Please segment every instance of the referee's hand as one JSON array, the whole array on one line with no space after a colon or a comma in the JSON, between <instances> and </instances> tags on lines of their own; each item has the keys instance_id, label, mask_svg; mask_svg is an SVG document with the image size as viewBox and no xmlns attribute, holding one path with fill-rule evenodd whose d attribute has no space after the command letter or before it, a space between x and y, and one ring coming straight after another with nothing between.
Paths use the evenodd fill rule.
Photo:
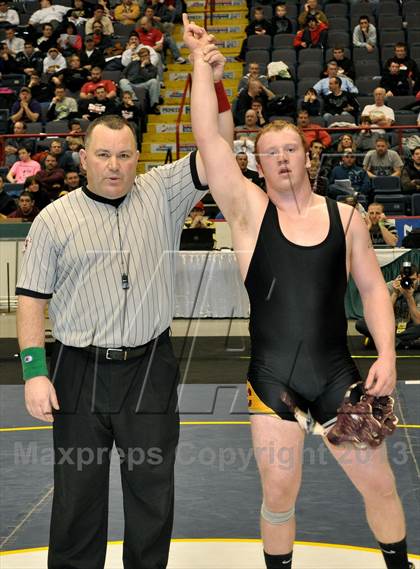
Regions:
<instances>
[{"instance_id":1,"label":"referee's hand","mask_svg":"<svg viewBox=\"0 0 420 569\"><path fill-rule=\"evenodd\" d=\"M59 406L54 386L46 376L39 376L30 379L25 382L25 402L27 410L31 416L42 421L49 422L53 422L54 420L52 412L53 409L58 410Z\"/></svg>"}]
</instances>

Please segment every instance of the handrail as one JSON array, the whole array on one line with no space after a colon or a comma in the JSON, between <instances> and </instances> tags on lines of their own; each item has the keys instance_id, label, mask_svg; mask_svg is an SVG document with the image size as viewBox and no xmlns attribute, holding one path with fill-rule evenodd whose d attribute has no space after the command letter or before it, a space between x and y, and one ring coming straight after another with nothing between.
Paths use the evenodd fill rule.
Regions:
<instances>
[{"instance_id":1,"label":"handrail","mask_svg":"<svg viewBox=\"0 0 420 569\"><path fill-rule=\"evenodd\" d=\"M191 74L188 73L187 79L185 84L176 122L176 159L178 160L180 157L180 124L182 119L182 115L188 91L190 89L192 82Z\"/></svg>"}]
</instances>

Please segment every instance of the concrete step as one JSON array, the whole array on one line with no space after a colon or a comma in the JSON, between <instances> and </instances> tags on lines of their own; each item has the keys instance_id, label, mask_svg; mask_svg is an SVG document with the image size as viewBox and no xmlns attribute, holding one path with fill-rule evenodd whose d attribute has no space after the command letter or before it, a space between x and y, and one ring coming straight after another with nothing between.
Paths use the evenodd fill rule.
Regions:
<instances>
[{"instance_id":1,"label":"concrete step","mask_svg":"<svg viewBox=\"0 0 420 569\"><path fill-rule=\"evenodd\" d=\"M224 56L226 57L229 62L231 62L235 61L234 58L239 52L241 45L241 41L237 40L233 40L231 46L229 47L221 47L220 51L221 51ZM189 52L187 48L183 48L179 51L181 52L181 56L185 58L188 57Z\"/></svg>"},{"instance_id":2,"label":"concrete step","mask_svg":"<svg viewBox=\"0 0 420 569\"><path fill-rule=\"evenodd\" d=\"M142 161L151 162L159 162L162 164L165 162L167 154L167 148L162 148L162 152L141 152L141 157ZM180 157L186 156L191 150L196 148L187 147L189 148L185 151L180 151ZM173 154L172 155L172 161L176 160L176 152L175 145L173 145L172 150Z\"/></svg>"},{"instance_id":3,"label":"concrete step","mask_svg":"<svg viewBox=\"0 0 420 569\"><path fill-rule=\"evenodd\" d=\"M176 151L176 141L164 141L150 142L142 142L142 150L141 154L143 159L151 155L157 159L154 155L161 155L162 153L164 158L169 147L170 148L174 154ZM184 155L190 152L196 148L195 142L180 142L180 152Z\"/></svg>"},{"instance_id":4,"label":"concrete step","mask_svg":"<svg viewBox=\"0 0 420 569\"><path fill-rule=\"evenodd\" d=\"M228 24L228 22L220 22L220 24L213 25L211 26L207 26L207 31L219 37L220 35L239 34L241 33L244 34L245 27L247 26L249 22L246 18L242 20L238 20L231 24ZM183 36L181 31L176 33L173 36L176 41L181 41ZM204 26L204 21L202 22L198 22L198 24Z\"/></svg>"},{"instance_id":5,"label":"concrete step","mask_svg":"<svg viewBox=\"0 0 420 569\"><path fill-rule=\"evenodd\" d=\"M242 0L216 0L215 5L215 14L218 14L222 12L233 12L231 11L246 13L248 11L246 3ZM187 2L188 10L188 14L196 12L204 13L206 6L206 0L191 0Z\"/></svg>"},{"instance_id":6,"label":"concrete step","mask_svg":"<svg viewBox=\"0 0 420 569\"><path fill-rule=\"evenodd\" d=\"M217 37L216 38L215 44L224 54L226 49L233 48L239 50L242 44L243 40L246 36L246 35L242 33L240 34L231 34L232 37L229 37L224 39ZM177 46L181 51L181 53L189 53L186 49L183 41L179 41L181 42L177 42Z\"/></svg>"},{"instance_id":7,"label":"concrete step","mask_svg":"<svg viewBox=\"0 0 420 569\"><path fill-rule=\"evenodd\" d=\"M183 95L183 90L179 89L166 89L164 97L164 105L176 105L180 103ZM225 87L226 93L230 102L232 102L235 97L237 93L237 87L233 88L231 87ZM186 98L186 103L188 104L190 100L189 94Z\"/></svg>"},{"instance_id":8,"label":"concrete step","mask_svg":"<svg viewBox=\"0 0 420 569\"><path fill-rule=\"evenodd\" d=\"M171 134L176 132L176 122L167 123L163 122L155 123L151 123L149 119L147 133L158 135L156 134L166 134L170 133ZM179 131L182 136L186 133L192 133L192 128L191 123L187 123L181 122Z\"/></svg>"},{"instance_id":9,"label":"concrete step","mask_svg":"<svg viewBox=\"0 0 420 569\"><path fill-rule=\"evenodd\" d=\"M224 80L232 80L239 81L243 74L243 67L241 63L234 61L234 63L227 63L225 67L224 74ZM168 71L164 73L164 78L165 86L167 82L176 81L181 81L185 84L189 71L190 70L179 70L181 71L173 70L171 66Z\"/></svg>"},{"instance_id":10,"label":"concrete step","mask_svg":"<svg viewBox=\"0 0 420 569\"><path fill-rule=\"evenodd\" d=\"M185 85L186 78L186 74L184 78L181 77L174 80L172 80L166 77L164 78L166 87L167 88L161 91L165 95L167 91L174 90L183 90ZM225 88L235 89L237 87L239 79L235 78L224 78L223 81Z\"/></svg>"},{"instance_id":11,"label":"concrete step","mask_svg":"<svg viewBox=\"0 0 420 569\"><path fill-rule=\"evenodd\" d=\"M142 174L147 172L154 167L156 167L161 165L164 163L160 160L140 160L137 165L137 169L136 170L137 174Z\"/></svg>"},{"instance_id":12,"label":"concrete step","mask_svg":"<svg viewBox=\"0 0 420 569\"><path fill-rule=\"evenodd\" d=\"M238 28L237 31L230 31L232 30L224 31L218 31L210 32L216 34L216 46L220 42L230 41L231 40L238 39L242 40L247 36L241 26L231 26ZM184 46L183 42L183 38L182 34L173 36L176 41L179 48Z\"/></svg>"},{"instance_id":13,"label":"concrete step","mask_svg":"<svg viewBox=\"0 0 420 569\"><path fill-rule=\"evenodd\" d=\"M239 10L239 11L235 9L228 12L218 12L213 14L213 22L214 23L210 24L210 16L208 16L207 21L207 27L212 25L229 24L237 24L239 20L246 25L250 22L249 21L246 16L247 12L243 10ZM188 16L191 21L193 21L199 25L204 26L205 20L203 12L189 12Z\"/></svg>"}]
</instances>

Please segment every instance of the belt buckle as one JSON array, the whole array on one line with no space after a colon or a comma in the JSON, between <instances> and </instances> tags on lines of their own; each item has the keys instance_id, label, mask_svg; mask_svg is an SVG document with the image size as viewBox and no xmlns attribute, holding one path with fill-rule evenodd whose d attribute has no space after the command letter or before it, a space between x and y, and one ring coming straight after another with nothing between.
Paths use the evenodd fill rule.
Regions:
<instances>
[{"instance_id":1,"label":"belt buckle","mask_svg":"<svg viewBox=\"0 0 420 569\"><path fill-rule=\"evenodd\" d=\"M105 358L108 360L113 360L114 358L113 359L110 355L110 352L121 352L121 356L123 357L115 358L115 359L125 361L127 360L128 353L127 350L123 350L122 348L110 348L106 350Z\"/></svg>"}]
</instances>

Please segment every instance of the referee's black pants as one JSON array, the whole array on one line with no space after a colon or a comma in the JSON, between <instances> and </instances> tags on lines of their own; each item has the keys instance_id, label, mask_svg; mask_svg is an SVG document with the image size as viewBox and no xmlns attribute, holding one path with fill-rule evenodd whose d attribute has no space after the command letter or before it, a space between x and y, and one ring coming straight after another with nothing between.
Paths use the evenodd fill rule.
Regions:
<instances>
[{"instance_id":1,"label":"referee's black pants","mask_svg":"<svg viewBox=\"0 0 420 569\"><path fill-rule=\"evenodd\" d=\"M179 434L179 420L177 406L178 367L168 335L157 340L144 356L124 361L109 361L82 350L57 343L52 359L52 375L61 409L54 414L53 430L55 459L54 472L54 494L52 511L48 565L49 569L100 569L104 567L107 539L110 455L114 442L120 455L125 525L123 552L124 569L161 569L166 568L173 520L174 484L174 463Z\"/></svg>"}]
</instances>

